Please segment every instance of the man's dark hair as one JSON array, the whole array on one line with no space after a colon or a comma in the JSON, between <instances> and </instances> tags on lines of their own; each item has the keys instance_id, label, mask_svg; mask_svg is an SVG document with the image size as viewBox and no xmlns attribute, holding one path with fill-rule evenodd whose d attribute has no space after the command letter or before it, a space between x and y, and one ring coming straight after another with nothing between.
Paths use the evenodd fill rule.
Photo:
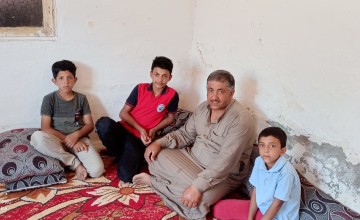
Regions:
<instances>
[{"instance_id":1,"label":"man's dark hair","mask_svg":"<svg viewBox=\"0 0 360 220\"><path fill-rule=\"evenodd\" d=\"M206 82L213 81L225 82L230 89L235 89L235 81L233 75L229 72L225 70L216 70L209 75Z\"/></svg>"},{"instance_id":2,"label":"man's dark hair","mask_svg":"<svg viewBox=\"0 0 360 220\"><path fill-rule=\"evenodd\" d=\"M63 61L58 61L53 64L52 67L53 78L56 79L57 76L59 71L68 71L72 73L75 78L76 74L76 67L74 63L68 60L61 60Z\"/></svg>"},{"instance_id":3,"label":"man's dark hair","mask_svg":"<svg viewBox=\"0 0 360 220\"><path fill-rule=\"evenodd\" d=\"M282 148L286 147L287 137L286 133L280 128L278 127L268 127L261 131L259 135L258 140L259 141L261 137L265 137L272 136L279 140L281 144L281 148Z\"/></svg>"},{"instance_id":4,"label":"man's dark hair","mask_svg":"<svg viewBox=\"0 0 360 220\"><path fill-rule=\"evenodd\" d=\"M155 67L159 67L159 68L168 70L170 73L170 74L172 73L173 65L172 61L168 58L163 56L159 56L155 57L155 58L152 63L151 70L152 72Z\"/></svg>"}]
</instances>

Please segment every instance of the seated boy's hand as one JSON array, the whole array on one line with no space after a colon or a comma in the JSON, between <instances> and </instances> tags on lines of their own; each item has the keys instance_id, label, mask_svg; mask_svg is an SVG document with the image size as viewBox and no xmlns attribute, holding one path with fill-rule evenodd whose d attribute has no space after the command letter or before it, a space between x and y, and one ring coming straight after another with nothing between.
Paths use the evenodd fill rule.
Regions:
<instances>
[{"instance_id":1,"label":"seated boy's hand","mask_svg":"<svg viewBox=\"0 0 360 220\"><path fill-rule=\"evenodd\" d=\"M150 129L149 132L149 137L152 139L154 139L157 131L154 129Z\"/></svg>"},{"instance_id":2,"label":"seated boy's hand","mask_svg":"<svg viewBox=\"0 0 360 220\"><path fill-rule=\"evenodd\" d=\"M143 130L140 132L142 143L143 141L143 144L147 146L149 144L150 144L152 139L150 138L152 137L149 137L146 131L147 130Z\"/></svg>"},{"instance_id":3,"label":"seated boy's hand","mask_svg":"<svg viewBox=\"0 0 360 220\"><path fill-rule=\"evenodd\" d=\"M64 144L68 147L73 148L78 141L79 138L77 134L75 132L70 134L66 136L65 137L63 141L62 140L63 144Z\"/></svg>"},{"instance_id":4,"label":"seated boy's hand","mask_svg":"<svg viewBox=\"0 0 360 220\"><path fill-rule=\"evenodd\" d=\"M150 144L151 142L151 138L147 137L141 137L141 139L144 145L146 146Z\"/></svg>"},{"instance_id":5,"label":"seated boy's hand","mask_svg":"<svg viewBox=\"0 0 360 220\"><path fill-rule=\"evenodd\" d=\"M78 141L74 146L73 148L75 152L77 152L86 151L84 150L88 151L89 145L81 141Z\"/></svg>"}]
</instances>

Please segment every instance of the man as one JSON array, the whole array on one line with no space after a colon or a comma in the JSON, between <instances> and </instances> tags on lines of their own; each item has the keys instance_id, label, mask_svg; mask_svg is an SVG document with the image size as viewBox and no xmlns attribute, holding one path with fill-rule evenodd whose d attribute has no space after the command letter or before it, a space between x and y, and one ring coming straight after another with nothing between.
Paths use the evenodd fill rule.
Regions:
<instances>
[{"instance_id":1,"label":"man","mask_svg":"<svg viewBox=\"0 0 360 220\"><path fill-rule=\"evenodd\" d=\"M233 99L235 82L233 77L227 70L217 70L209 75L207 81L207 101L200 104L184 126L178 130L172 132L152 143L146 148L144 156L149 165L150 175L143 173L134 176L133 183L148 185L163 198L165 204L187 219L205 219L206 215L210 211L210 206L230 191L236 188L248 174L250 157L255 139L254 122L251 112L244 106L237 101Z\"/></svg>"}]
</instances>

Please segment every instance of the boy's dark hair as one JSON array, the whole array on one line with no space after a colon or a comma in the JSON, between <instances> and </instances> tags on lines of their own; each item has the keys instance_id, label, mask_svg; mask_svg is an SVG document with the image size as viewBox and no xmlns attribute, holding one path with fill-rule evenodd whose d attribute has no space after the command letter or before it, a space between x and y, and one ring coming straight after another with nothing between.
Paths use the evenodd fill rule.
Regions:
<instances>
[{"instance_id":1,"label":"boy's dark hair","mask_svg":"<svg viewBox=\"0 0 360 220\"><path fill-rule=\"evenodd\" d=\"M227 84L228 88L233 89L235 89L235 81L233 75L229 72L225 70L216 70L209 75L207 79L207 82L211 81L215 81L224 82Z\"/></svg>"},{"instance_id":2,"label":"boy's dark hair","mask_svg":"<svg viewBox=\"0 0 360 220\"><path fill-rule=\"evenodd\" d=\"M272 136L276 138L280 141L281 145L281 149L282 148L286 147L287 136L286 134L281 128L277 127L268 127L261 131L259 135L258 140L259 141L261 137L265 137Z\"/></svg>"},{"instance_id":3,"label":"boy's dark hair","mask_svg":"<svg viewBox=\"0 0 360 220\"><path fill-rule=\"evenodd\" d=\"M76 74L76 67L74 63L68 60L61 60L63 61L58 61L53 64L52 67L53 78L56 79L57 76L59 71L68 71L72 73L75 78Z\"/></svg>"},{"instance_id":4,"label":"boy's dark hair","mask_svg":"<svg viewBox=\"0 0 360 220\"><path fill-rule=\"evenodd\" d=\"M151 70L152 72L155 67L159 67L159 68L168 70L170 73L170 74L172 73L173 65L172 61L168 58L163 56L159 56L155 57L155 58L152 63Z\"/></svg>"}]
</instances>

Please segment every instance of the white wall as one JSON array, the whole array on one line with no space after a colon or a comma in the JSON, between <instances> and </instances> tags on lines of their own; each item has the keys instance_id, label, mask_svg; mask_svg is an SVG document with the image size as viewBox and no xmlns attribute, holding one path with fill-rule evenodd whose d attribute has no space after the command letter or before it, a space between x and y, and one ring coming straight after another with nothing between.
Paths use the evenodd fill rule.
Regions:
<instances>
[{"instance_id":1,"label":"white wall","mask_svg":"<svg viewBox=\"0 0 360 220\"><path fill-rule=\"evenodd\" d=\"M169 57L174 62L173 77L169 84L181 93L184 89L182 79L190 74L190 62L194 15L194 2L189 0L172 2L160 0L146 1L137 0L133 1L105 0L100 1L94 0L63 0L56 1L57 39L48 41L26 40L9 41L0 39L0 61L1 87L0 100L1 104L0 113L0 131L21 127L40 127L40 107L43 96L48 93L57 89L52 83L51 65L56 61L64 59L69 59L75 62L78 67L77 75L79 79L74 89L84 93L88 96L92 109L94 121L102 115L107 115L119 120L118 114L127 97L135 85L140 82L150 82L150 70L152 61L156 56L161 55ZM181 103L185 96L180 94ZM97 136L92 134L93 139Z\"/></svg>"},{"instance_id":2,"label":"white wall","mask_svg":"<svg viewBox=\"0 0 360 220\"><path fill-rule=\"evenodd\" d=\"M212 71L220 68L228 70L234 74L236 79L236 97L253 108L258 117L258 130L269 124L281 126L289 133L289 158L296 168L312 182L341 202L359 213L360 201L360 151L357 145L360 118L356 115L360 108L359 68L360 64L360 19L358 11L360 4L357 0L350 0L345 2L320 0L315 2L308 0L298 2L279 0L269 2L256 0L251 1L237 0L217 1L213 0L179 1L154 0L150 1L90 0L56 0L57 39L48 41L24 40L10 41L0 40L0 81L2 92L0 96L0 131L22 127L40 127L39 111L42 97L57 88L51 83L51 64L57 60L68 59L75 61L78 67L78 82L74 89L86 94L89 98L95 120L104 114L117 119L119 111L132 88L139 82L148 82L151 62L156 55L169 56L174 62L174 76L169 85L177 89L180 94L180 107L190 110L206 98L205 89L206 77ZM96 140L96 134L91 137Z\"/></svg>"},{"instance_id":3,"label":"white wall","mask_svg":"<svg viewBox=\"0 0 360 220\"><path fill-rule=\"evenodd\" d=\"M283 0L271 1L258 1L233 0L220 2L215 0L196 0L193 50L196 60L193 69L193 73L198 82L203 81L211 71L221 68L228 70L236 76L237 83L236 96L254 108L259 120L259 131L265 126L264 122L283 127L289 134L289 158L300 172L315 184L338 200L355 210L360 211L360 149L358 145L360 118L357 114L360 108L360 87L358 86L360 77L360 19L359 12L360 2L355 0L343 2L322 0L318 1L305 0L296 2ZM206 93L203 87L198 87L196 92L204 100Z\"/></svg>"}]
</instances>

